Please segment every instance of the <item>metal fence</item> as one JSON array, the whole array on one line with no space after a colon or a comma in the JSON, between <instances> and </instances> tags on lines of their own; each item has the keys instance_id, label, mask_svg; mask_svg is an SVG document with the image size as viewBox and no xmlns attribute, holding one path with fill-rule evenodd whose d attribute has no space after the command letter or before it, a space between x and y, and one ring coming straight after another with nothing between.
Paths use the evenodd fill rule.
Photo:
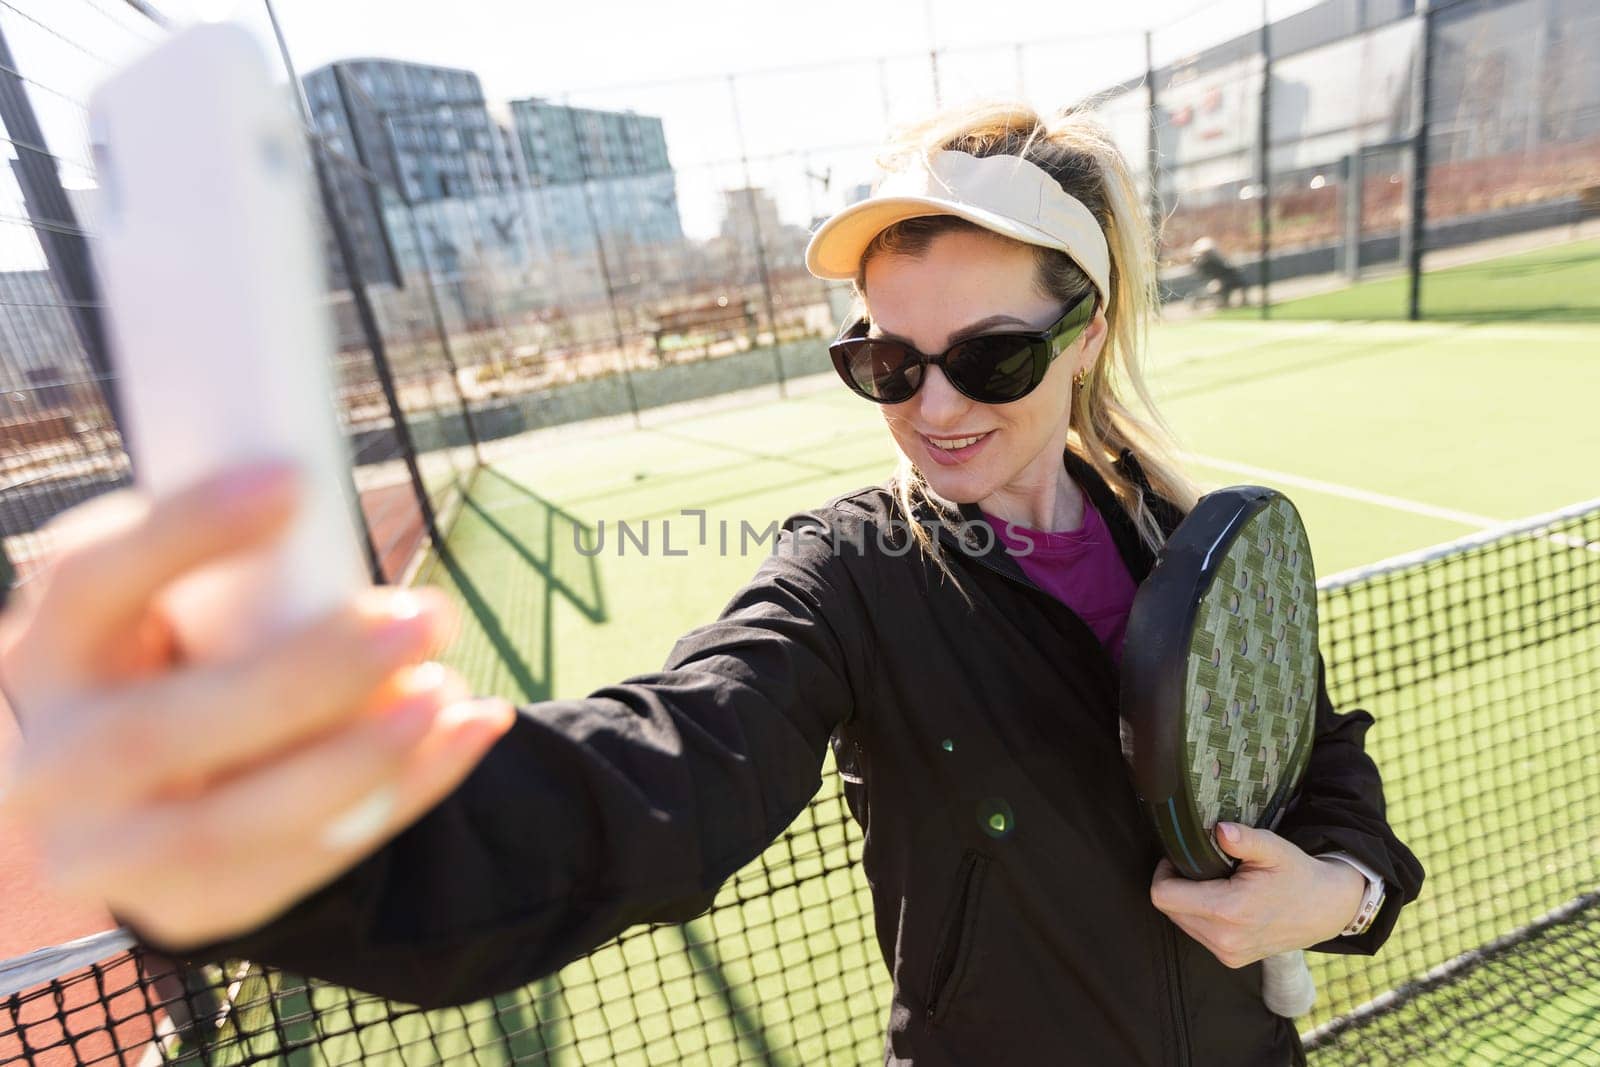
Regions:
<instances>
[{"instance_id":1,"label":"metal fence","mask_svg":"<svg viewBox=\"0 0 1600 1067\"><path fill-rule=\"evenodd\" d=\"M356 62L310 73L297 93L321 170L331 306L339 324L339 384L376 577L397 581L445 526L478 462L477 443L564 421L639 413L670 403L827 370L819 338L835 327L849 301L847 287L816 282L803 268L803 249L814 222L868 190L875 148L890 127L964 101L1008 95L1046 112L1079 104L1095 109L1135 167L1160 227L1164 295L1193 304L1250 303L1269 316L1273 301L1403 269L1413 280L1386 314L1427 314L1423 256L1582 220L1600 207L1600 15L1586 0L1270 0L1260 5L1218 0L1165 27L1091 36L1041 32L1025 42L589 89L513 103L498 142L482 90L450 102L489 138L469 151L440 140L435 101L396 93L394 68ZM0 188L0 588L26 576L45 550L37 530L54 514L129 477L114 418L115 378L100 330L87 246L93 235L93 189L82 100L95 79L164 32L154 6L125 0L5 0L0 5L0 113L12 160ZM646 166L626 140L629 112L657 121L664 144ZM266 1L244 11L270 46L282 44ZM286 81L300 87L290 48L280 49ZM473 163L470 174L439 174L456 155Z\"/></svg>"}]
</instances>

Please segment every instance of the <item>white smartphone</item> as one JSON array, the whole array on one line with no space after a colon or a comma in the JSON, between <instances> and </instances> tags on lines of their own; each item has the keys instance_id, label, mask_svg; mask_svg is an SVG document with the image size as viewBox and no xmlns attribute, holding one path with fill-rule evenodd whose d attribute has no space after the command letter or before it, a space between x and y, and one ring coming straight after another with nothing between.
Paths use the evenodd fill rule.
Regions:
<instances>
[{"instance_id":1,"label":"white smartphone","mask_svg":"<svg viewBox=\"0 0 1600 1067\"><path fill-rule=\"evenodd\" d=\"M291 460L300 470L304 492L295 525L274 548L214 565L175 583L167 600L186 651L201 660L233 654L286 627L332 608L367 581L356 508L349 488L348 451L335 414L332 365L334 344L315 223L309 155L285 85L274 84L259 41L240 24L210 23L183 29L107 80L91 97L90 126L101 197L95 258L107 306L107 322L136 482L156 495L167 493L228 467L268 459Z\"/></svg>"}]
</instances>

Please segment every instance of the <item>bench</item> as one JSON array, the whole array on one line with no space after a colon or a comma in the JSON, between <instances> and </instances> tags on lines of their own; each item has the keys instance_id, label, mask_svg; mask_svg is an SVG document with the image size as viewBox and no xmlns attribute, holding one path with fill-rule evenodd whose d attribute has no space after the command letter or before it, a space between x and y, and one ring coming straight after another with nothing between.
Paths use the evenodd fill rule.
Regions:
<instances>
[{"instance_id":1,"label":"bench","mask_svg":"<svg viewBox=\"0 0 1600 1067\"><path fill-rule=\"evenodd\" d=\"M742 336L754 345L755 315L749 299L731 300L724 296L715 300L657 312L653 333L654 353L658 362L664 362L668 354L664 342L669 338L677 338L691 342L676 349L680 353L685 349L698 349L701 354L708 354L713 344ZM691 341L698 336L699 344Z\"/></svg>"},{"instance_id":2,"label":"bench","mask_svg":"<svg viewBox=\"0 0 1600 1067\"><path fill-rule=\"evenodd\" d=\"M0 419L0 436L15 446L34 446L72 440L77 435L77 424L72 412L59 410L43 411L35 415Z\"/></svg>"}]
</instances>

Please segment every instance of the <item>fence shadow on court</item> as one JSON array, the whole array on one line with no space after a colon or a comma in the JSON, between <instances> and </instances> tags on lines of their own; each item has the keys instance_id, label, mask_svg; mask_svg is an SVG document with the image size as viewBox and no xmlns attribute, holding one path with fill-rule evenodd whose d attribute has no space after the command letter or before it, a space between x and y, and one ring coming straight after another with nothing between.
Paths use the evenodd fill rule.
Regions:
<instances>
[{"instance_id":1,"label":"fence shadow on court","mask_svg":"<svg viewBox=\"0 0 1600 1067\"><path fill-rule=\"evenodd\" d=\"M564 600L593 624L607 621L604 592L593 556L579 556L568 532L574 530L591 543L595 534L582 520L492 467L485 467L485 477L464 498L456 536L493 538L510 548L510 553L473 551L459 555L448 542L436 550L437 567L429 579L460 596L467 615L452 658L491 668L486 672L461 663L470 675L506 677L516 692L503 694L531 702L551 699L556 655L551 623L557 598ZM523 612L531 599L540 603L540 621L532 630L542 635L536 652L513 639L502 616L512 602ZM525 500L515 508L516 528L503 521L504 510L484 506L484 481L490 479ZM526 633L530 628L525 618L518 620L515 628ZM474 560L476 567L463 562L463 557ZM481 570L490 563L493 571Z\"/></svg>"}]
</instances>

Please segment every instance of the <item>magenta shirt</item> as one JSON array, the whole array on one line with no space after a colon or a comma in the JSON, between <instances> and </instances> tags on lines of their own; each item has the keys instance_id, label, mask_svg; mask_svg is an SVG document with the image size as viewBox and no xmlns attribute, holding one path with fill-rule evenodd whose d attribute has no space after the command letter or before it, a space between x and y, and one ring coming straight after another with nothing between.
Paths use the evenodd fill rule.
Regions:
<instances>
[{"instance_id":1,"label":"magenta shirt","mask_svg":"<svg viewBox=\"0 0 1600 1067\"><path fill-rule=\"evenodd\" d=\"M1029 579L1072 609L1092 629L1114 662L1120 665L1126 623L1137 588L1117 549L1104 520L1084 494L1084 521L1076 530L1044 532L1013 525L1012 529L1022 536L1008 536L1005 522L983 513L1002 547L1022 551L1030 540L1034 546L1029 555L1012 554Z\"/></svg>"}]
</instances>

